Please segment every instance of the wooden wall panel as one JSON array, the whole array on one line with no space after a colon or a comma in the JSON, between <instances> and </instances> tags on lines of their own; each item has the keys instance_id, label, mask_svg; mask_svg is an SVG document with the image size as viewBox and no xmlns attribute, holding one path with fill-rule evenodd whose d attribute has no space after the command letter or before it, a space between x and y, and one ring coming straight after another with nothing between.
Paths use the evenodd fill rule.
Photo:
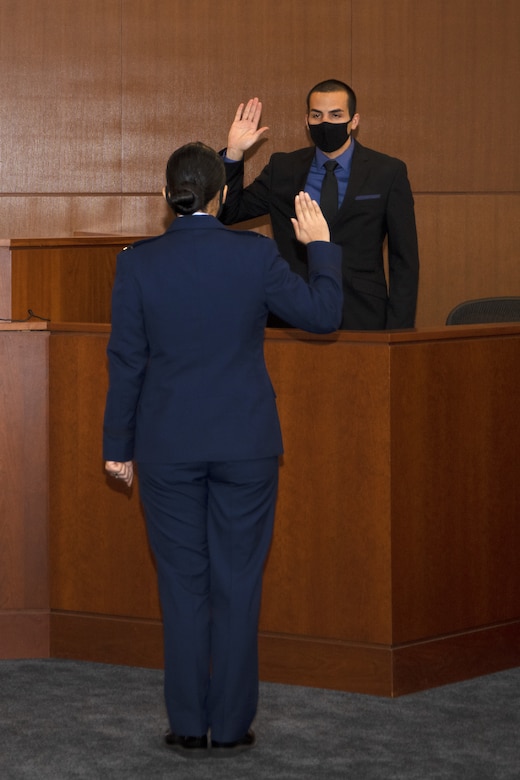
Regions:
<instances>
[{"instance_id":1,"label":"wooden wall panel","mask_svg":"<svg viewBox=\"0 0 520 780\"><path fill-rule=\"evenodd\" d=\"M4 211L0 216L1 236L7 238L52 238L64 236L71 236L82 231L112 235L120 233L122 206L122 199L120 195L81 195L72 193L61 195L30 195L0 195L0 208Z\"/></svg>"},{"instance_id":2,"label":"wooden wall panel","mask_svg":"<svg viewBox=\"0 0 520 780\"><path fill-rule=\"evenodd\" d=\"M277 393L285 445L273 543L265 573L260 632L261 678L393 696L514 666L520 659L518 532L519 493L516 445L520 432L518 399L520 326L504 325L383 334L344 333L312 337L293 331L268 331L265 356ZM108 325L54 326L50 344L51 560L51 655L120 663L161 665L160 617L154 568L146 540L137 487L131 493L102 475L101 424L106 384L104 364Z\"/></svg>"},{"instance_id":3,"label":"wooden wall panel","mask_svg":"<svg viewBox=\"0 0 520 780\"><path fill-rule=\"evenodd\" d=\"M9 320L11 317L11 287L12 283L11 268L11 253L8 241L0 240L0 320Z\"/></svg>"},{"instance_id":4,"label":"wooden wall panel","mask_svg":"<svg viewBox=\"0 0 520 780\"><path fill-rule=\"evenodd\" d=\"M371 0L353 0L352 31L352 84L359 94L361 120L358 138L365 144L405 159L409 167L413 188L419 192L498 192L517 191L520 178L520 156L515 152L517 129L520 123L520 105L517 99L520 69L520 5L517 0L420 0Z\"/></svg>"},{"instance_id":5,"label":"wooden wall panel","mask_svg":"<svg viewBox=\"0 0 520 780\"><path fill-rule=\"evenodd\" d=\"M516 236L520 156L515 153L520 107L517 100L520 68L520 4L515 0L392 0L328 0L308 4L297 0L264 0L260 3L165 0L13 0L0 4L0 86L4 108L0 132L0 238L70 235L78 231L132 234L160 233L170 219L160 196L166 158L174 147L196 137L222 148L238 102L256 93L264 100L264 122L271 127L265 142L252 154L247 166L247 179L258 173L272 152L300 147L308 142L304 125L305 93L317 81L334 75L351 82L358 92L361 121L358 137L361 142L406 160L417 203L422 266L417 326L441 325L452 302L496 291L517 292L518 264L509 247ZM467 200L454 211L478 214L478 238L453 223L450 194ZM468 198L492 196L487 210ZM247 225L269 234L267 219ZM452 241L465 260L453 262ZM495 251L474 253L475 242Z\"/></svg>"},{"instance_id":6,"label":"wooden wall panel","mask_svg":"<svg viewBox=\"0 0 520 780\"><path fill-rule=\"evenodd\" d=\"M15 331L12 326L0 324L0 624L0 658L47 656L49 651L48 630L49 600L48 577L48 481L47 458L48 432L48 384L47 362L49 333L32 332L32 325L18 326L21 330Z\"/></svg>"},{"instance_id":7,"label":"wooden wall panel","mask_svg":"<svg viewBox=\"0 0 520 780\"><path fill-rule=\"evenodd\" d=\"M121 200L122 206L121 227L123 235L153 235L163 232L172 221L172 212L168 207L161 193L150 195L131 195L123 196Z\"/></svg>"},{"instance_id":8,"label":"wooden wall panel","mask_svg":"<svg viewBox=\"0 0 520 780\"><path fill-rule=\"evenodd\" d=\"M392 640L388 597L390 573L387 566L390 527L385 538L380 529L386 525L380 507L389 505L389 464L385 454L389 443L388 388L375 380L381 373L388 375L387 356L383 347L366 361L361 346L292 342L290 338L267 343L267 362L277 392L287 455L281 468L276 537L286 541L274 543L267 570L263 601L261 630L271 632L318 636L328 639L362 638L366 641ZM106 334L56 333L52 336L50 365L51 437L51 609L152 619L159 617L154 568L151 561L136 484L129 499L125 490L104 477L101 455L102 423L106 383L105 365ZM320 380L334 353L339 350L337 375L332 378L327 402L310 426L307 413L312 398L319 395ZM328 571L322 571L316 549L335 551L341 545L342 555L331 559ZM369 429L359 432L360 409L375 409ZM314 583L335 596L322 603ZM294 524L298 517L298 537L286 533ZM308 369L303 378L298 368L303 359ZM345 444L354 439L360 443L354 451ZM286 598L281 598L280 584L287 582ZM308 452L321 453L318 461L308 458ZM344 593L356 592L356 599L344 599ZM366 558L358 556L359 548L367 551ZM88 524L88 532L81 533L82 523ZM332 512L331 493L337 497ZM327 506L326 517L320 511L320 506ZM294 583L301 583L296 593Z\"/></svg>"},{"instance_id":9,"label":"wooden wall panel","mask_svg":"<svg viewBox=\"0 0 520 780\"><path fill-rule=\"evenodd\" d=\"M518 94L520 67L520 4L515 0L438 0L429 3L406 0L364 2L352 0L352 84L358 93L361 120L357 138L365 144L405 160L415 197L421 260L417 327L441 326L451 308L464 299L497 295L520 294L518 197L520 176L520 157L516 152L515 132L520 122L520 104L511 96Z\"/></svg>"},{"instance_id":10,"label":"wooden wall panel","mask_svg":"<svg viewBox=\"0 0 520 780\"><path fill-rule=\"evenodd\" d=\"M50 533L51 610L67 611L151 619L160 617L155 573L147 541L143 518L140 509L137 484L129 496L121 486L110 484L104 473L102 455L102 422L107 383L107 376L105 371L107 338L106 333L94 334L62 334L52 337L50 356Z\"/></svg>"},{"instance_id":11,"label":"wooden wall panel","mask_svg":"<svg viewBox=\"0 0 520 780\"><path fill-rule=\"evenodd\" d=\"M0 485L0 521L2 525L0 552L0 569L2 576L1 609L48 607L47 580L47 532L46 528L47 472L45 467L47 450L47 352L48 334L29 331L8 331L0 328Z\"/></svg>"},{"instance_id":12,"label":"wooden wall panel","mask_svg":"<svg viewBox=\"0 0 520 780\"><path fill-rule=\"evenodd\" d=\"M518 551L520 547L520 497L518 451L520 436L520 379L519 338L460 340L424 344L420 350L407 345L394 349L392 364L392 418L397 422L392 431L393 502L392 513L392 549L393 641L396 646L434 636L445 636L481 626L500 625L520 618Z\"/></svg>"},{"instance_id":13,"label":"wooden wall panel","mask_svg":"<svg viewBox=\"0 0 520 780\"><path fill-rule=\"evenodd\" d=\"M0 190L5 193L78 193L119 192L121 179L121 93L120 70L121 0L17 0L0 4L1 53L0 90L2 97L2 162ZM39 227L27 220L28 235L38 235Z\"/></svg>"},{"instance_id":14,"label":"wooden wall panel","mask_svg":"<svg viewBox=\"0 0 520 780\"><path fill-rule=\"evenodd\" d=\"M420 247L421 265L417 320L417 327L432 327L444 324L449 311L462 300L489 296L520 295L520 194L487 194L475 195L416 195L416 212Z\"/></svg>"},{"instance_id":15,"label":"wooden wall panel","mask_svg":"<svg viewBox=\"0 0 520 780\"><path fill-rule=\"evenodd\" d=\"M123 191L155 192L163 187L166 158L178 146L191 140L201 140L217 148L225 147L229 125L240 102L256 95L264 102L263 124L270 126L268 139L254 155L248 170L250 177L258 172L272 152L300 147L309 144L304 124L306 92L317 82L334 74L347 81L350 77L350 30L351 0L326 0L320 3L303 3L299 0L264 0L260 3L226 0L225 4L204 0L193 0L189 3L166 0L126 0L123 13Z\"/></svg>"},{"instance_id":16,"label":"wooden wall panel","mask_svg":"<svg viewBox=\"0 0 520 780\"><path fill-rule=\"evenodd\" d=\"M388 353L384 346L367 350L366 345L306 340L281 338L266 339L266 360L276 393L284 440L285 455L282 461L274 537L265 576L261 626L261 631L333 639L391 643L390 570L388 566L390 539L390 515L385 515L385 508L390 506L390 465L387 457L390 435L388 410L389 386L380 378L389 376ZM324 376L327 389L323 398Z\"/></svg>"},{"instance_id":17,"label":"wooden wall panel","mask_svg":"<svg viewBox=\"0 0 520 780\"><path fill-rule=\"evenodd\" d=\"M109 322L111 315L111 294L115 272L117 255L130 240L124 237L83 236L70 239L15 239L11 240L12 319L23 320L31 309L39 317L56 322Z\"/></svg>"}]
</instances>

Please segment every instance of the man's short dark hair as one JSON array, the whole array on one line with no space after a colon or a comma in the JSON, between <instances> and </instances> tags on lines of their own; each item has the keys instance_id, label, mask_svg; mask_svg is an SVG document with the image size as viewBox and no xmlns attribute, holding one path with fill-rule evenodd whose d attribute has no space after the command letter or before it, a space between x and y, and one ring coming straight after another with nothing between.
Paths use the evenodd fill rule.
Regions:
<instances>
[{"instance_id":1,"label":"man's short dark hair","mask_svg":"<svg viewBox=\"0 0 520 780\"><path fill-rule=\"evenodd\" d=\"M343 91L347 93L347 103L351 119L356 112L356 106L357 102L355 92L350 86L343 82L335 79L328 79L317 84L310 90L307 96L307 113L310 109L310 98L313 93L318 92L332 92Z\"/></svg>"}]
</instances>

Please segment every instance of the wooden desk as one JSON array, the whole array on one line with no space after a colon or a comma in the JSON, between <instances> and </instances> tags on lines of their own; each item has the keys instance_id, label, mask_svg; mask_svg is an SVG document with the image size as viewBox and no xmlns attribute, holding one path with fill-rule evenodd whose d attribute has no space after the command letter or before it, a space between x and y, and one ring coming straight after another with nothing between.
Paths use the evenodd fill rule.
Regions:
<instances>
[{"instance_id":1,"label":"wooden desk","mask_svg":"<svg viewBox=\"0 0 520 780\"><path fill-rule=\"evenodd\" d=\"M266 331L266 358L278 399L285 444L273 544L266 569L260 633L261 678L267 680L384 695L398 695L520 665L520 487L518 457L520 434L520 325L499 325L388 333L343 333L311 337L298 331ZM109 326L54 325L50 341L50 488L51 652L53 656L160 667L162 663L161 624L154 569L148 547L136 486L131 495L102 475L101 426L106 388L105 352Z\"/></svg>"},{"instance_id":2,"label":"wooden desk","mask_svg":"<svg viewBox=\"0 0 520 780\"><path fill-rule=\"evenodd\" d=\"M135 241L139 237L84 235L49 239L0 239L0 319L26 320L29 308L38 316L57 322L109 322L112 284L114 278L117 253L126 245Z\"/></svg>"}]
</instances>

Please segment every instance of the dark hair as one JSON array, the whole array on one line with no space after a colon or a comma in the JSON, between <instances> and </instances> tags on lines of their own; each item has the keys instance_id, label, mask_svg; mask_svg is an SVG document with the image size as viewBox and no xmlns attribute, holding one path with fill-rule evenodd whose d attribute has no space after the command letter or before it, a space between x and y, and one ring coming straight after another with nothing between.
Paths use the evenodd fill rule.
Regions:
<instances>
[{"instance_id":1,"label":"dark hair","mask_svg":"<svg viewBox=\"0 0 520 780\"><path fill-rule=\"evenodd\" d=\"M224 163L220 156L211 148L201 142L191 142L174 151L167 162L166 173L166 199L172 210L178 214L187 215L203 209L208 203L225 184L226 177Z\"/></svg>"},{"instance_id":2,"label":"dark hair","mask_svg":"<svg viewBox=\"0 0 520 780\"><path fill-rule=\"evenodd\" d=\"M317 84L310 90L307 96L307 110L309 113L310 105L310 98L313 93L318 92L330 92L343 91L347 93L347 103L351 119L356 112L357 99L354 90L348 85L341 81L333 79L328 79Z\"/></svg>"}]
</instances>

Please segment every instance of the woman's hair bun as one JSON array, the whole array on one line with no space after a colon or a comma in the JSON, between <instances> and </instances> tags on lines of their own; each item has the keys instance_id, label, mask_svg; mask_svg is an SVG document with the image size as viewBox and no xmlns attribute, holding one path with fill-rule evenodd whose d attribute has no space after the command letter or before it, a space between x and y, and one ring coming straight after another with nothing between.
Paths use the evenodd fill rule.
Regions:
<instances>
[{"instance_id":1,"label":"woman's hair bun","mask_svg":"<svg viewBox=\"0 0 520 780\"><path fill-rule=\"evenodd\" d=\"M192 214L199 210L205 205L203 202L203 194L200 189L196 184L189 182L183 182L174 189L169 191L169 197L168 202L170 206L176 213L184 215Z\"/></svg>"},{"instance_id":2,"label":"woman's hair bun","mask_svg":"<svg viewBox=\"0 0 520 780\"><path fill-rule=\"evenodd\" d=\"M166 200L174 212L184 215L191 214L197 211L204 211L206 206L225 185L226 175L223 161L216 151L201 142L193 142L185 145L173 152L168 161L166 171Z\"/></svg>"}]
</instances>

